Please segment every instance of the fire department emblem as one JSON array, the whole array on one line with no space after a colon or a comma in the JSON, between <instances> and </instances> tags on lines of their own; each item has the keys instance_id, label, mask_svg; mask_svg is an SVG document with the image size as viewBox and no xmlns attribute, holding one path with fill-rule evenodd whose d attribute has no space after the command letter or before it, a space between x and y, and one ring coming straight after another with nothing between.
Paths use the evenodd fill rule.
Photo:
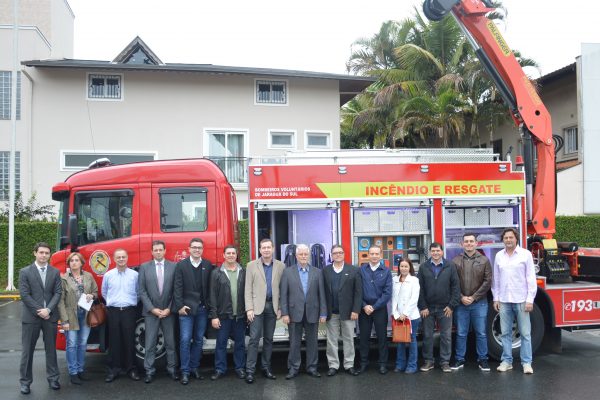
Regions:
<instances>
[{"instance_id":1,"label":"fire department emblem","mask_svg":"<svg viewBox=\"0 0 600 400\"><path fill-rule=\"evenodd\" d=\"M93 252L91 256L89 261L91 269L98 275L104 275L108 270L110 263L110 257L105 251L101 250L96 250L98 251Z\"/></svg>"}]
</instances>

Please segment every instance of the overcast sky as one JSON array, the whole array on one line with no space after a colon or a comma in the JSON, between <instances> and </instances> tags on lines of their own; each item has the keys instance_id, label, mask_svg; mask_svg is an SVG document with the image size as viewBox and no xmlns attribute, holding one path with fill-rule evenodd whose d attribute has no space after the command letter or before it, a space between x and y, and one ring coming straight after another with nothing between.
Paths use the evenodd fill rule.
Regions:
<instances>
[{"instance_id":1,"label":"overcast sky","mask_svg":"<svg viewBox=\"0 0 600 400\"><path fill-rule=\"evenodd\" d=\"M351 52L351 45L357 38L373 36L385 20L400 20L414 15L414 7L421 8L422 1L408 0L343 0L305 0L292 2L271 0L168 0L68 0L75 15L75 59L111 60L138 34L165 63L203 63L219 65L291 69L322 72L345 73L345 64ZM600 3L595 1L573 0L566 2L542 0L503 0L509 14L506 22L500 28L510 46L540 63L541 74L546 74L574 62L580 53L581 43L600 43ZM539 74L534 71L527 71L535 78Z\"/></svg>"}]
</instances>

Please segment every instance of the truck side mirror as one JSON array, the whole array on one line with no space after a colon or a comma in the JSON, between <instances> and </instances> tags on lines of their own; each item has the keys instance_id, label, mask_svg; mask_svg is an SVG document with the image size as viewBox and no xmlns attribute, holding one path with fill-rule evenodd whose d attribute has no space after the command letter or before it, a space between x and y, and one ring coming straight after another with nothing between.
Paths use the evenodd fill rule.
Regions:
<instances>
[{"instance_id":1,"label":"truck side mirror","mask_svg":"<svg viewBox=\"0 0 600 400\"><path fill-rule=\"evenodd\" d=\"M68 220L68 233L69 241L71 245L71 250L74 251L77 249L79 243L78 226L78 222L77 215L73 214L70 214Z\"/></svg>"}]
</instances>

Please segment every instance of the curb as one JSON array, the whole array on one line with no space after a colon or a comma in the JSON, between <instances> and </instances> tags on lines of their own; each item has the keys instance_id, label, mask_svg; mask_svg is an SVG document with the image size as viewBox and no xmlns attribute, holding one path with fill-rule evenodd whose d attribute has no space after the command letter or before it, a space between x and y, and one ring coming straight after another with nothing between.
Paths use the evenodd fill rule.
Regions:
<instances>
[{"instance_id":1,"label":"curb","mask_svg":"<svg viewBox=\"0 0 600 400\"><path fill-rule=\"evenodd\" d=\"M1 295L0 296L0 300L9 300L7 299L14 300L20 300L20 295L18 294L3 294Z\"/></svg>"}]
</instances>

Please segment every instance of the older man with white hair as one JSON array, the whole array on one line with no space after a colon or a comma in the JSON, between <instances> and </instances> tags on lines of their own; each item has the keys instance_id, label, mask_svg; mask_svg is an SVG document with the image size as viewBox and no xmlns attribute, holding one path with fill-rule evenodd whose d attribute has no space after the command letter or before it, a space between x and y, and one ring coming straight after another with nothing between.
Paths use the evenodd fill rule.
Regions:
<instances>
[{"instance_id":1,"label":"older man with white hair","mask_svg":"<svg viewBox=\"0 0 600 400\"><path fill-rule=\"evenodd\" d=\"M320 270L309 265L308 261L310 256L309 248L304 244L299 244L296 248L297 265L284 269L280 285L280 301L282 321L289 326L290 348L288 359L288 372L286 379L292 379L297 377L301 362L301 342L304 331L306 343L306 370L309 375L316 378L321 376L317 369L318 357L317 339L318 335L318 323L326 321L327 311L323 276Z\"/></svg>"}]
</instances>

